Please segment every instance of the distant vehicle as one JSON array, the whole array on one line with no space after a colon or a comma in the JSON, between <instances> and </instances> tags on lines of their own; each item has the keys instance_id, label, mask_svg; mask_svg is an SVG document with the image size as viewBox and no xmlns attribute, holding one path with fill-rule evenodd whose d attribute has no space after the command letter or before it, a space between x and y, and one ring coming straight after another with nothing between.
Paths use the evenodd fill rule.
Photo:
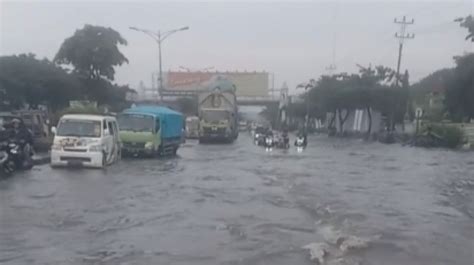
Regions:
<instances>
[{"instance_id":1,"label":"distant vehicle","mask_svg":"<svg viewBox=\"0 0 474 265\"><path fill-rule=\"evenodd\" d=\"M254 138L254 143L259 146L261 146L265 145L265 138L269 130L270 129L263 126L257 126L253 132Z\"/></svg>"},{"instance_id":2,"label":"distant vehicle","mask_svg":"<svg viewBox=\"0 0 474 265\"><path fill-rule=\"evenodd\" d=\"M296 139L294 144L298 152L301 152L306 148L307 144L307 139L306 137L302 135L298 135Z\"/></svg>"},{"instance_id":3,"label":"distant vehicle","mask_svg":"<svg viewBox=\"0 0 474 265\"><path fill-rule=\"evenodd\" d=\"M193 139L198 139L199 137L199 117L195 116L191 116L186 118L186 127L185 125L186 131L186 138Z\"/></svg>"},{"instance_id":4,"label":"distant vehicle","mask_svg":"<svg viewBox=\"0 0 474 265\"><path fill-rule=\"evenodd\" d=\"M12 113L21 117L26 127L31 130L34 140L34 146L35 150L42 150L46 151L51 146L52 142L52 135L50 135L49 120L47 112L42 110L17 110Z\"/></svg>"},{"instance_id":5,"label":"distant vehicle","mask_svg":"<svg viewBox=\"0 0 474 265\"><path fill-rule=\"evenodd\" d=\"M243 132L248 131L248 125L246 121L240 121L238 126L239 132Z\"/></svg>"},{"instance_id":6,"label":"distant vehicle","mask_svg":"<svg viewBox=\"0 0 474 265\"><path fill-rule=\"evenodd\" d=\"M224 80L221 80L221 82L216 84L212 91L201 92L198 97L198 104L200 124L199 128L199 138L200 142L215 142L219 141L230 142L234 141L238 137L237 104L235 90L235 86L229 80L227 84L223 84Z\"/></svg>"},{"instance_id":7,"label":"distant vehicle","mask_svg":"<svg viewBox=\"0 0 474 265\"><path fill-rule=\"evenodd\" d=\"M52 132L55 134L51 151L51 166L55 167L60 166L84 166L89 167L102 168L119 160L121 156L121 146L117 121L114 117L99 115L89 115L69 114L61 117L57 127L52 127Z\"/></svg>"},{"instance_id":8,"label":"distant vehicle","mask_svg":"<svg viewBox=\"0 0 474 265\"><path fill-rule=\"evenodd\" d=\"M120 128L120 135L123 145L122 150L124 155L131 155L135 156L140 155L153 156L158 155L162 156L169 155L175 155L183 139L183 132L184 118L182 114L166 107L154 106L139 106L126 110L118 116Z\"/></svg>"}]
</instances>

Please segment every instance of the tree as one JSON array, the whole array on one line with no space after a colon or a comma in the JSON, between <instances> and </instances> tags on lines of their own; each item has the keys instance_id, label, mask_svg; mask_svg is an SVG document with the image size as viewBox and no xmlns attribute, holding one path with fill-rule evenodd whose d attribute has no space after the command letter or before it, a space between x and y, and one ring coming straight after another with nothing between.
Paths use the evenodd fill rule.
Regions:
<instances>
[{"instance_id":1,"label":"tree","mask_svg":"<svg viewBox=\"0 0 474 265\"><path fill-rule=\"evenodd\" d=\"M469 120L474 118L474 53L455 58L456 65L453 76L446 92L445 103L449 113L454 120L461 121L465 119Z\"/></svg>"},{"instance_id":2,"label":"tree","mask_svg":"<svg viewBox=\"0 0 474 265\"><path fill-rule=\"evenodd\" d=\"M447 88L449 83L453 77L454 73L454 68L445 68L436 71L427 76L416 83L410 86L410 96L413 101L418 105L423 105L421 106L427 105L427 96L434 91L445 91Z\"/></svg>"},{"instance_id":3,"label":"tree","mask_svg":"<svg viewBox=\"0 0 474 265\"><path fill-rule=\"evenodd\" d=\"M79 98L81 85L76 75L67 73L66 71L58 67L47 59L39 60L32 54L23 54L16 56L4 56L0 57L0 90L4 90L5 98L9 103L9 108L21 108L24 104L28 104L33 107L41 104L45 104L54 110L67 106L70 100Z\"/></svg>"},{"instance_id":4,"label":"tree","mask_svg":"<svg viewBox=\"0 0 474 265\"><path fill-rule=\"evenodd\" d=\"M319 80L310 89L305 97L310 99L310 109L317 109L317 113L332 113L331 118L328 122L328 129L334 128L334 124L337 116L339 123L339 133L343 133L343 128L346 121L353 110L358 109L363 109L367 110L369 122L366 136L370 136L372 128L372 110L375 109L383 113L387 118L387 128L392 130L396 122L403 121L404 115L407 108L408 90L408 72L401 76L402 88L394 86L396 72L392 69L383 66L369 67L360 67L359 73L355 74L349 74L345 73L329 76L321 76Z\"/></svg>"},{"instance_id":5,"label":"tree","mask_svg":"<svg viewBox=\"0 0 474 265\"><path fill-rule=\"evenodd\" d=\"M472 39L470 40L474 42L474 19L472 15L470 15L464 18L457 18L455 21L460 23L460 26L468 29L468 35L466 36L466 40Z\"/></svg>"},{"instance_id":6,"label":"tree","mask_svg":"<svg viewBox=\"0 0 474 265\"><path fill-rule=\"evenodd\" d=\"M181 97L176 100L176 102L180 111L185 114L188 115L197 115L198 106L197 99L195 98L191 98Z\"/></svg>"},{"instance_id":7,"label":"tree","mask_svg":"<svg viewBox=\"0 0 474 265\"><path fill-rule=\"evenodd\" d=\"M97 80L103 78L110 80L114 80L115 71L114 68L128 62L127 58L118 50L118 45L126 45L127 41L116 31L111 28L107 28L99 26L85 25L83 29L76 30L73 36L65 39L55 57L53 61L59 64L73 65L75 72L79 73L82 78L93 80Z\"/></svg>"}]
</instances>

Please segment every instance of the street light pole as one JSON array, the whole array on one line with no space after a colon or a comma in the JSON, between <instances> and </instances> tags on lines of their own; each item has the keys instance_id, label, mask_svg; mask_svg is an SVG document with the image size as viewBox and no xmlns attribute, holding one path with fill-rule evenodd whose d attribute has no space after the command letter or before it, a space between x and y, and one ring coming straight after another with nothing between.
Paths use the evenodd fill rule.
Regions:
<instances>
[{"instance_id":1,"label":"street light pole","mask_svg":"<svg viewBox=\"0 0 474 265\"><path fill-rule=\"evenodd\" d=\"M161 37L161 33L162 32L158 31L158 40L160 41L157 41L159 50L159 85L158 90L160 97L161 103L163 100L163 93L162 95L163 89L163 82L162 63L162 52L161 45L162 41Z\"/></svg>"},{"instance_id":2,"label":"street light pole","mask_svg":"<svg viewBox=\"0 0 474 265\"><path fill-rule=\"evenodd\" d=\"M161 101L163 101L163 89L164 91L163 82L162 60L162 43L166 38L175 33L181 31L187 30L190 28L186 26L181 28L168 31L167 31L163 33L160 31L154 32L149 30L137 28L138 27L129 27L129 29L137 31L144 33L152 38L156 41L158 45L159 58L159 84L158 91L160 95Z\"/></svg>"}]
</instances>

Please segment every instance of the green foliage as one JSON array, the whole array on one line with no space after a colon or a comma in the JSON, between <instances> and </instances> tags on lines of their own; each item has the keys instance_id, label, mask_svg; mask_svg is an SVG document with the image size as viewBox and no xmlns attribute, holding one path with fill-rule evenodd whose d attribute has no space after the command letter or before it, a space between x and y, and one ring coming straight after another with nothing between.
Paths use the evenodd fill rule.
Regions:
<instances>
[{"instance_id":1,"label":"green foliage","mask_svg":"<svg viewBox=\"0 0 474 265\"><path fill-rule=\"evenodd\" d=\"M113 66L119 66L128 61L126 57L118 50L118 45L127 45L126 40L116 31L111 28L107 28L99 26L85 25L82 29L76 30L73 36L65 39L55 57L54 62L61 64L72 65L77 73L86 79L96 79L105 78L109 80L114 80L115 71Z\"/></svg>"},{"instance_id":2,"label":"green foliage","mask_svg":"<svg viewBox=\"0 0 474 265\"><path fill-rule=\"evenodd\" d=\"M309 85L310 89L304 97L310 99L310 109L315 110L322 115L329 113L338 114L340 118L340 127L342 128L344 122L344 118L349 113L356 109L378 110L387 116L389 123L389 129L396 122L402 121L406 108L406 104L408 97L408 72L403 75L401 88L389 84L397 78L394 70L383 66L378 66L374 68L370 67L367 68L361 67L358 74L348 74L344 73L331 76L323 76L316 82L312 80Z\"/></svg>"},{"instance_id":3,"label":"green foliage","mask_svg":"<svg viewBox=\"0 0 474 265\"><path fill-rule=\"evenodd\" d=\"M460 22L460 26L468 29L468 35L466 36L466 40L472 39L470 40L474 42L474 19L472 15L470 15L465 18L459 18L454 21Z\"/></svg>"},{"instance_id":4,"label":"green foliage","mask_svg":"<svg viewBox=\"0 0 474 265\"><path fill-rule=\"evenodd\" d=\"M271 126L275 126L278 122L279 107L277 105L271 104L273 105L266 106L259 114L268 121L273 125Z\"/></svg>"},{"instance_id":5,"label":"green foliage","mask_svg":"<svg viewBox=\"0 0 474 265\"><path fill-rule=\"evenodd\" d=\"M452 119L458 121L474 119L474 52L460 57L455 57L456 67L448 89L446 93L445 101L446 107Z\"/></svg>"},{"instance_id":6,"label":"green foliage","mask_svg":"<svg viewBox=\"0 0 474 265\"><path fill-rule=\"evenodd\" d=\"M36 59L33 54L22 54L17 56L4 56L0 57L0 88L5 89L5 97L12 108L18 108L27 103L34 106L41 104L46 104L54 110L67 106L69 100L78 98L81 92L80 90L81 84L76 76L65 71L46 59L40 60Z\"/></svg>"},{"instance_id":7,"label":"green foliage","mask_svg":"<svg viewBox=\"0 0 474 265\"><path fill-rule=\"evenodd\" d=\"M189 116L190 115L197 115L198 104L196 99L194 98L188 98L184 97L182 98L178 98L176 101L177 104L180 111L185 114Z\"/></svg>"},{"instance_id":8,"label":"green foliage","mask_svg":"<svg viewBox=\"0 0 474 265\"><path fill-rule=\"evenodd\" d=\"M464 142L465 138L464 131L460 128L458 126L452 125L440 124L436 124L432 123L427 125L422 128L422 134L429 135L439 140L437 142L435 145L439 145L440 147L455 148L461 146Z\"/></svg>"},{"instance_id":9,"label":"green foliage","mask_svg":"<svg viewBox=\"0 0 474 265\"><path fill-rule=\"evenodd\" d=\"M445 68L436 71L414 84L410 87L410 94L411 98L416 105L421 106L425 109L427 109L429 104L429 97L432 92L438 92L443 93L448 87L450 82L454 75L454 68Z\"/></svg>"}]
</instances>

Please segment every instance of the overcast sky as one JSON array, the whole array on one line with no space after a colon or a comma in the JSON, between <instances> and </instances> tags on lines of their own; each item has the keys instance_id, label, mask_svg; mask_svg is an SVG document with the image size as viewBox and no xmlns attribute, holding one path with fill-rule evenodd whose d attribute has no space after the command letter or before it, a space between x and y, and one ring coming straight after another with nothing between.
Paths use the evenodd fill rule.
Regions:
<instances>
[{"instance_id":1,"label":"overcast sky","mask_svg":"<svg viewBox=\"0 0 474 265\"><path fill-rule=\"evenodd\" d=\"M292 87L311 78L315 78L327 72L325 68L332 63L332 51L335 43L335 62L339 71L346 72L357 71L356 62L363 65L380 64L396 68L398 42L393 36L400 26L393 23L394 18L406 15L408 19L415 18L415 24L408 27L408 32L416 34L415 39L406 41L401 69L408 69L413 82L437 69L453 65L452 57L474 49L472 43L463 40L468 31L454 22L454 18L471 14L474 9L474 1L423 2L365 1L299 2L198 2L101 2L10 2L0 1L0 55L8 55L32 52L40 58L46 57L52 59L64 39L72 35L75 30L89 24L111 27L120 32L128 41L128 46L122 46L121 50L129 60L129 64L118 68L116 82L136 87L140 80L150 85L151 72L157 70L157 46L147 35L127 29L132 26L155 30L167 30L189 25L190 30L177 33L165 41L163 47L163 68L176 70L181 66L197 69L212 67L222 71L229 70L266 71L275 73L275 86L279 88L284 80Z\"/></svg>"}]
</instances>

